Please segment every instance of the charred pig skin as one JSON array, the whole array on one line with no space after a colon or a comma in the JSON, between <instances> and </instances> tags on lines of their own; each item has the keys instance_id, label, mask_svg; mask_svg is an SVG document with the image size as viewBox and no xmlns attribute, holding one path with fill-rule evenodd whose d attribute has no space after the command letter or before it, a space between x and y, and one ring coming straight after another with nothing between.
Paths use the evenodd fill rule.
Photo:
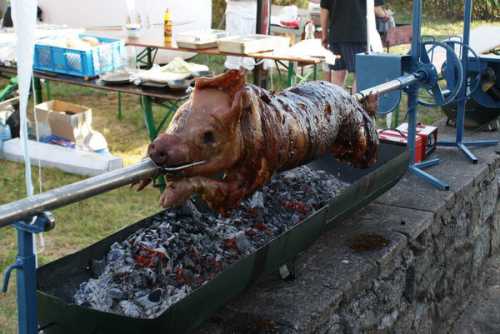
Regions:
<instances>
[{"instance_id":1,"label":"charred pig skin","mask_svg":"<svg viewBox=\"0 0 500 334\"><path fill-rule=\"evenodd\" d=\"M197 80L191 98L179 108L167 130L148 147L148 156L161 167L172 167L205 160L204 164L185 169L181 174L169 177L167 187L160 199L162 207L179 206L197 192L211 208L222 213L237 207L242 199L252 194L270 180L273 173L293 168L307 163L330 152L338 159L361 168L369 167L377 160L378 139L373 119L377 97L371 96L362 104L340 87L324 81L309 82L285 90L279 93L273 93L245 82L245 75L243 71L232 70L212 78L201 78ZM139 186L140 190L148 184L150 180L144 180ZM224 174L222 179L213 176Z\"/></svg>"}]
</instances>

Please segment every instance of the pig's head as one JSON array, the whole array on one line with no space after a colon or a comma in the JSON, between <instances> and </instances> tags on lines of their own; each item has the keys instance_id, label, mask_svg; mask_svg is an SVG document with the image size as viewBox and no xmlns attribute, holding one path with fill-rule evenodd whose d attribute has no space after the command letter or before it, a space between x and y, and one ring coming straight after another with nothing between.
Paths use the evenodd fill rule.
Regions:
<instances>
[{"instance_id":1,"label":"pig's head","mask_svg":"<svg viewBox=\"0 0 500 334\"><path fill-rule=\"evenodd\" d=\"M208 176L224 171L232 167L240 158L242 154L242 141L240 129L240 118L242 110L238 102L240 94L245 85L245 75L243 71L233 70L212 78L201 78L196 81L194 92L189 100L178 109L166 132L157 137L148 149L148 155L156 164L162 167L175 167L199 161L206 161L202 165L188 168L183 172L185 176L201 175Z\"/></svg>"}]
</instances>

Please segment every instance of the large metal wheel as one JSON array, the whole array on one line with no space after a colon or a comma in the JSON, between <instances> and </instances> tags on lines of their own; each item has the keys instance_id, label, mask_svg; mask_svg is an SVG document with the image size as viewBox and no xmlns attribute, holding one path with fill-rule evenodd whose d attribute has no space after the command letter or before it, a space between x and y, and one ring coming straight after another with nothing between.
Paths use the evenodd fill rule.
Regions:
<instances>
[{"instance_id":1,"label":"large metal wheel","mask_svg":"<svg viewBox=\"0 0 500 334\"><path fill-rule=\"evenodd\" d=\"M432 40L422 42L420 46L420 58L421 64L417 71L423 76L422 87L426 90L428 97L425 98L420 96L418 100L419 104L429 107L435 107L449 104L454 101L460 92L464 83L464 73L461 61L452 46L442 42Z\"/></svg>"},{"instance_id":2,"label":"large metal wheel","mask_svg":"<svg viewBox=\"0 0 500 334\"><path fill-rule=\"evenodd\" d=\"M475 93L480 86L481 82L481 77L482 73L481 68L481 61L479 57L475 51L469 46L458 40L451 40L444 42L450 46L457 52L455 53L461 56L459 58L462 63L463 61L461 54L464 47L467 51L468 56L467 63L467 72L465 76L466 80L465 84L466 86L466 96L470 96ZM446 67L444 69L444 73L446 76Z\"/></svg>"}]
</instances>

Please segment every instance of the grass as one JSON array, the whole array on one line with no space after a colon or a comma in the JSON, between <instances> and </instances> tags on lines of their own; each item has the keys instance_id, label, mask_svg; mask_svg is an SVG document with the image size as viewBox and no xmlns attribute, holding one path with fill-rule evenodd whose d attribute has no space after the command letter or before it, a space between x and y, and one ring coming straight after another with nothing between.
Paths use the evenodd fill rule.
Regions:
<instances>
[{"instance_id":1,"label":"grass","mask_svg":"<svg viewBox=\"0 0 500 334\"><path fill-rule=\"evenodd\" d=\"M140 193L130 190L125 187L54 211L57 220L55 229L44 235L46 247L39 257L39 263L43 264L85 247L131 223L139 220L158 211L158 190L149 188ZM107 139L111 150L116 155L122 157L127 165L140 160L146 152L148 140L137 96L124 96L124 120L119 122L116 118L117 98L115 94L90 89L51 83L52 97L88 106L93 109L93 124L95 129L103 133ZM0 160L0 205L25 197L24 176L24 167L20 164ZM13 279L8 295L0 295L0 333L16 333L15 283ZM0 271L13 262L16 254L15 231L11 228L0 229ZM84 179L84 178L47 168L42 170L43 189L47 190ZM38 168L33 166L34 184L38 188Z\"/></svg>"},{"instance_id":2,"label":"grass","mask_svg":"<svg viewBox=\"0 0 500 334\"><path fill-rule=\"evenodd\" d=\"M43 264L76 251L97 241L124 227L158 211L158 191L149 187L139 194L125 187L54 211L57 221L55 230L45 234L45 249L39 255L39 263ZM93 127L105 135L108 141L110 149L114 154L123 158L126 165L136 162L144 156L148 141L142 113L136 96L123 96L124 116L122 122L116 119L117 98L116 94L91 89L52 83L52 97L88 106L93 109ZM21 164L0 160L0 205L14 201L25 197L24 170ZM9 291L6 295L0 295L0 334L16 333L15 277L12 279ZM11 228L0 229L0 271L13 262L16 254L15 231ZM83 178L52 169L41 169L43 190L47 190L84 179ZM424 26L423 33L427 35L437 35L442 37L459 34L462 26L458 23L440 22L432 21ZM221 69L223 57L210 57L199 55L194 61L208 64L214 69ZM424 110L418 115L421 121L430 123L443 116L438 109ZM285 87L286 78L274 76L275 90ZM33 171L35 188L39 184L38 169L35 165ZM402 47L391 50L393 52L406 53L408 48ZM403 98L401 119L404 119L405 112L404 108L405 102ZM155 116L160 117L160 111L155 106ZM348 84L353 81L350 77ZM378 121L383 124L383 120Z\"/></svg>"}]
</instances>

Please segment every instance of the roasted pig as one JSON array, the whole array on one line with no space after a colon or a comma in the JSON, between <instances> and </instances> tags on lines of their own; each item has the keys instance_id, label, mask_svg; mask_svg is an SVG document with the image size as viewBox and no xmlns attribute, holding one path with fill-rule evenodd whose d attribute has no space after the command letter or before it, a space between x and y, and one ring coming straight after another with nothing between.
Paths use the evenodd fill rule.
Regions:
<instances>
[{"instance_id":1,"label":"roasted pig","mask_svg":"<svg viewBox=\"0 0 500 334\"><path fill-rule=\"evenodd\" d=\"M224 213L238 206L240 200L252 194L270 180L274 173L303 165L325 154L333 154L336 158L361 168L367 167L375 162L379 143L373 119L376 109L376 97L370 96L362 104L340 87L324 81L309 82L287 89L279 93L274 93L245 82L245 73L236 69L212 78L201 78L197 80L191 98L179 108L165 133L160 135L148 148L148 155L159 167L173 168L186 165L191 166L176 174L169 175L166 189L161 196L162 207L180 206L196 192L214 210ZM143 180L137 188L143 189L151 180Z\"/></svg>"}]
</instances>

